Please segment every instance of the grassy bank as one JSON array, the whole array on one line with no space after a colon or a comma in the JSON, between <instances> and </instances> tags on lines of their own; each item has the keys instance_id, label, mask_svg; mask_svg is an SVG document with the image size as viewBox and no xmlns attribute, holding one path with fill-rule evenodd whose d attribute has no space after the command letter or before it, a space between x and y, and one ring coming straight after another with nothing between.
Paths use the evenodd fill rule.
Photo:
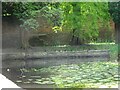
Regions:
<instances>
[{"instance_id":1,"label":"grassy bank","mask_svg":"<svg viewBox=\"0 0 120 90\"><path fill-rule=\"evenodd\" d=\"M116 61L117 60L118 46L117 44L111 43L91 43L89 44L80 45L76 46L64 45L50 46L45 46L36 48L37 51L61 51L59 52L66 51L74 51L89 50L109 50L110 56L110 61Z\"/></svg>"}]
</instances>

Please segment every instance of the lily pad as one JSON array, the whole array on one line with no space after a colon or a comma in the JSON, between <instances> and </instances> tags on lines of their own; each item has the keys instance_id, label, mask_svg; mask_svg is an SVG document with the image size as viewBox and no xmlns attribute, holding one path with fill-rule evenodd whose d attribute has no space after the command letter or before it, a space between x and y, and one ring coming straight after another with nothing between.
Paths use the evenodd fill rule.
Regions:
<instances>
[{"instance_id":1,"label":"lily pad","mask_svg":"<svg viewBox=\"0 0 120 90\"><path fill-rule=\"evenodd\" d=\"M42 84L42 82L36 81L35 81L32 83L38 84Z\"/></svg>"},{"instance_id":2,"label":"lily pad","mask_svg":"<svg viewBox=\"0 0 120 90\"><path fill-rule=\"evenodd\" d=\"M20 83L22 82L22 80L18 80L15 82Z\"/></svg>"}]
</instances>

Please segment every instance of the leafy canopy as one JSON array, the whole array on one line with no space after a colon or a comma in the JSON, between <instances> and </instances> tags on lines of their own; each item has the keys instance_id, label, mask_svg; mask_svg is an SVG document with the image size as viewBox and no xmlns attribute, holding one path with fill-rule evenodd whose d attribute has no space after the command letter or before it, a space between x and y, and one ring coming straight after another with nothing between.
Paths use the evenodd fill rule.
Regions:
<instances>
[{"instance_id":1,"label":"leafy canopy","mask_svg":"<svg viewBox=\"0 0 120 90\"><path fill-rule=\"evenodd\" d=\"M3 4L2 2L3 8L3 16L14 16L16 17L22 22L20 26L25 30L38 30L36 29L40 26L39 25L36 19L38 17L39 13L48 20L48 22L52 24L53 28L54 27L60 26L61 22L61 12L59 11L62 11L58 8L59 4L60 3L57 3L53 4L55 3L43 2L4 2Z\"/></svg>"},{"instance_id":2,"label":"leafy canopy","mask_svg":"<svg viewBox=\"0 0 120 90\"><path fill-rule=\"evenodd\" d=\"M109 11L112 17L114 22L116 23L120 23L120 1L118 2L109 2Z\"/></svg>"},{"instance_id":3,"label":"leafy canopy","mask_svg":"<svg viewBox=\"0 0 120 90\"><path fill-rule=\"evenodd\" d=\"M21 22L22 22L21 27L26 30L35 30L37 29L39 25L36 20L36 18L38 14L39 13L48 20L48 22L52 24L53 30L59 30L62 28L64 28L64 30L68 30L72 31L75 30L75 32L73 34L78 37L79 37L84 40L89 40L94 38L98 36L98 30L101 26L105 26L108 27L109 16L108 7L108 3L106 2L4 2L3 5L3 16L10 15L16 16ZM114 16L119 13L114 13L116 14L111 14ZM112 11L112 7L110 10Z\"/></svg>"},{"instance_id":4,"label":"leafy canopy","mask_svg":"<svg viewBox=\"0 0 120 90\"><path fill-rule=\"evenodd\" d=\"M85 40L95 37L99 36L98 35L98 28L99 28L104 25L108 25L109 16L108 7L108 3L106 2L71 2L67 3L63 2L65 3L61 3L61 8L62 8L64 12L63 17L64 18L63 22L63 26L69 30L73 30L74 29L76 30L74 34L79 37Z\"/></svg>"}]
</instances>

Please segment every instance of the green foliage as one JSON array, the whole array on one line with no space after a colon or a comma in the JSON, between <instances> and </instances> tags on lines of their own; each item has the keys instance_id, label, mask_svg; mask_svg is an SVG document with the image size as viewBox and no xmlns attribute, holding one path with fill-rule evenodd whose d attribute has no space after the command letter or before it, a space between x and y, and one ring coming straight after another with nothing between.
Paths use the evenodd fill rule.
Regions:
<instances>
[{"instance_id":1,"label":"green foliage","mask_svg":"<svg viewBox=\"0 0 120 90\"><path fill-rule=\"evenodd\" d=\"M114 22L116 23L120 23L120 18L119 20L120 16L120 1L116 2L109 2L109 11L112 17Z\"/></svg>"},{"instance_id":2,"label":"green foliage","mask_svg":"<svg viewBox=\"0 0 120 90\"><path fill-rule=\"evenodd\" d=\"M16 17L21 21L21 23L20 28L21 26L23 30L36 30L37 29L39 25L37 21L35 19L37 12L38 9L41 8L39 4L38 6L37 3L25 2L4 2L3 4L2 2L3 8L3 16L7 16L8 13L10 15Z\"/></svg>"},{"instance_id":3,"label":"green foliage","mask_svg":"<svg viewBox=\"0 0 120 90\"><path fill-rule=\"evenodd\" d=\"M19 26L22 27L23 30L29 30L27 31L32 30L37 30L37 29L39 26L39 24L36 19L37 15L39 9L43 7L39 6L43 3L36 4L38 3L26 2L20 2L22 3L19 2L17 3L16 3L14 7L16 7L14 9L14 13L13 13L18 19L22 21L22 24Z\"/></svg>"},{"instance_id":4,"label":"green foliage","mask_svg":"<svg viewBox=\"0 0 120 90\"><path fill-rule=\"evenodd\" d=\"M3 5L3 16L14 16L18 18L21 22L21 25L22 29L29 30L37 30L38 26L38 22L37 22L36 18L39 18L39 12L42 17L46 18L47 21L52 25L52 29L57 33L58 30L62 30L63 29L67 31L68 30L72 32L74 29L75 31L73 34L73 35L78 37L84 41L90 41L94 39L98 38L99 30L101 27L105 27L109 28L109 19L110 19L108 11L108 3L106 2L4 2ZM117 13L119 10L117 6L117 12L116 9L110 8L111 13L112 12L114 11L116 12L115 13L111 15L115 16L119 13ZM116 4L112 6L114 6L117 4L115 3Z\"/></svg>"},{"instance_id":5,"label":"green foliage","mask_svg":"<svg viewBox=\"0 0 120 90\"><path fill-rule=\"evenodd\" d=\"M48 20L49 23L52 24L53 27L59 27L61 26L62 12L58 7L59 5L59 3L42 2L41 2L4 2L3 5L3 16L7 16L9 13L9 15L17 17L22 23L21 25L23 29L24 28L26 30L32 30L30 29L36 30L38 26L38 23L36 19L38 17L39 13ZM54 30L57 30L62 28L54 28Z\"/></svg>"},{"instance_id":6,"label":"green foliage","mask_svg":"<svg viewBox=\"0 0 120 90\"><path fill-rule=\"evenodd\" d=\"M75 29L75 32L73 34L79 37L84 40L88 40L90 39L98 36L98 30L100 27L105 25L108 26L109 15L108 10L108 4L104 2L105 3L87 2L68 2L70 3L66 2L68 3L61 3L61 8L62 8L64 12L63 16L64 16L63 26L69 30L71 30Z\"/></svg>"},{"instance_id":7,"label":"green foliage","mask_svg":"<svg viewBox=\"0 0 120 90\"><path fill-rule=\"evenodd\" d=\"M25 17L19 18L24 21L25 18L38 18L42 16L44 18L48 21L49 25L52 25L54 31L61 30L61 26L62 16L62 12L59 8L58 5L59 7L59 3L56 3L42 2L37 3L39 4L35 3L26 3L24 4L26 5L22 4L22 8L23 6L26 7L27 10L26 10L24 14L23 12L21 16L18 12L15 13L16 17L18 13L19 16L17 17L23 16Z\"/></svg>"},{"instance_id":8,"label":"green foliage","mask_svg":"<svg viewBox=\"0 0 120 90\"><path fill-rule=\"evenodd\" d=\"M35 19L31 18L30 19L24 20L23 24L20 25L20 27L27 31L32 30L37 30L37 29L39 26L39 24Z\"/></svg>"},{"instance_id":9,"label":"green foliage","mask_svg":"<svg viewBox=\"0 0 120 90\"><path fill-rule=\"evenodd\" d=\"M22 19L23 18L27 18L28 17L29 19L30 16L34 16L35 14L36 13L32 11L37 10L43 7L44 4L46 4L46 3L42 3L32 2L34 3L30 2L2 2L2 12L3 16L7 16L7 14L11 14L9 15L16 17L20 19L21 18Z\"/></svg>"},{"instance_id":10,"label":"green foliage","mask_svg":"<svg viewBox=\"0 0 120 90\"><path fill-rule=\"evenodd\" d=\"M61 30L60 26L61 28L62 18L62 11L63 10L59 9L58 5L59 7L59 3L51 3L41 9L40 12L41 15L48 20L49 24L52 24L53 30Z\"/></svg>"}]
</instances>

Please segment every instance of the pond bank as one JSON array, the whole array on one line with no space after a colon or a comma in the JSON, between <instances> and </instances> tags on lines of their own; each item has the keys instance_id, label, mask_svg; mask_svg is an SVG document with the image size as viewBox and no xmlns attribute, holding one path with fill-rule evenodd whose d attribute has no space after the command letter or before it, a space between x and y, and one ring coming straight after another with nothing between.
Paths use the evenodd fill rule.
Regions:
<instances>
[{"instance_id":1,"label":"pond bank","mask_svg":"<svg viewBox=\"0 0 120 90\"><path fill-rule=\"evenodd\" d=\"M73 51L34 51L34 48L33 50L23 51L14 51L14 50L11 52L3 51L3 55L2 53L3 59L3 68L16 68L29 67L27 68L34 67L45 67L54 65L71 64L75 64L83 62L105 61L109 61L110 57L109 50L89 50ZM17 64L18 63L20 64Z\"/></svg>"}]
</instances>

